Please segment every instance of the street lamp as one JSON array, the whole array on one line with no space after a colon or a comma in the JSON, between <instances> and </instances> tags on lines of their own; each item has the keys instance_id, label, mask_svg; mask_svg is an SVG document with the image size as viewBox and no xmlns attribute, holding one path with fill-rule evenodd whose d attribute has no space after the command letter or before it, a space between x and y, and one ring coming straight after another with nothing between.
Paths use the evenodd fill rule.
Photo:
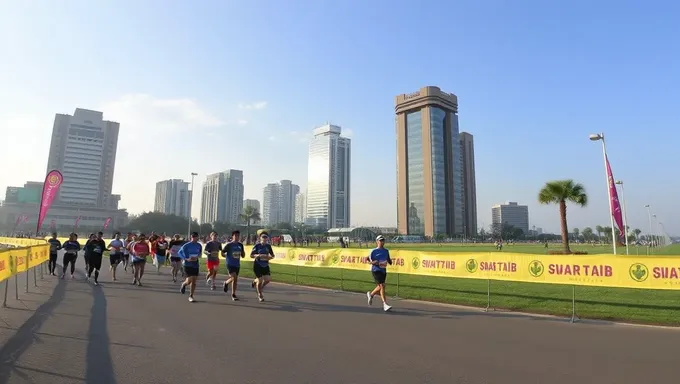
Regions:
<instances>
[{"instance_id":1,"label":"street lamp","mask_svg":"<svg viewBox=\"0 0 680 384\"><path fill-rule=\"evenodd\" d=\"M648 217L649 221L649 236L647 248L648 252L648 256L652 239L652 230L653 232L652 225L652 221L651 208L649 204L645 205L645 207L646 208L647 208Z\"/></svg>"},{"instance_id":2,"label":"street lamp","mask_svg":"<svg viewBox=\"0 0 680 384\"><path fill-rule=\"evenodd\" d=\"M191 174L191 190L188 208L189 206L188 229L187 238L185 239L189 240L191 237L192 212L193 197L194 185L194 177L198 174L193 172Z\"/></svg>"},{"instance_id":3,"label":"street lamp","mask_svg":"<svg viewBox=\"0 0 680 384\"><path fill-rule=\"evenodd\" d=\"M655 231L654 236L654 240L655 246L659 246L658 226L658 221L657 216L656 214L652 214L653 222L657 223L656 224L657 231Z\"/></svg>"},{"instance_id":4,"label":"street lamp","mask_svg":"<svg viewBox=\"0 0 680 384\"><path fill-rule=\"evenodd\" d=\"M660 241L662 241L664 246L666 245L665 242L665 237L666 239L665 233L665 229L662 222L658 222L659 229L659 233Z\"/></svg>"},{"instance_id":5,"label":"street lamp","mask_svg":"<svg viewBox=\"0 0 680 384\"><path fill-rule=\"evenodd\" d=\"M603 155L605 170L605 176L607 185L607 189L609 200L610 220L612 232L612 240L613 254L617 255L616 246L616 239L614 222L613 209L611 202L612 200L610 184L608 172L607 167L607 157L605 140L604 133L598 134L592 134L588 136L591 141L602 141L602 147Z\"/></svg>"},{"instance_id":6,"label":"street lamp","mask_svg":"<svg viewBox=\"0 0 680 384\"><path fill-rule=\"evenodd\" d=\"M624 231L626 250L626 255L629 255L629 250L628 229L627 223L626 206L625 193L624 189L624 185L623 181L620 180L615 182L615 184L620 185L621 189L622 198L623 202L622 207L623 213L624 227Z\"/></svg>"}]
</instances>

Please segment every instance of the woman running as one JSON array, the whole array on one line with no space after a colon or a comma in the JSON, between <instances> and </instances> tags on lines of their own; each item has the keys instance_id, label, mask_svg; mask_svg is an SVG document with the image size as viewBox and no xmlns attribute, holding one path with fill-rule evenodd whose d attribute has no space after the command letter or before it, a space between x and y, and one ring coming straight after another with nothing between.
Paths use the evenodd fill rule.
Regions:
<instances>
[{"instance_id":1,"label":"woman running","mask_svg":"<svg viewBox=\"0 0 680 384\"><path fill-rule=\"evenodd\" d=\"M175 234L169 244L169 249L171 268L171 273L173 282L177 282L177 276L180 271L182 267L181 258L178 253L182 246L184 245L185 241L181 240L180 236L179 234Z\"/></svg>"},{"instance_id":2,"label":"woman running","mask_svg":"<svg viewBox=\"0 0 680 384\"><path fill-rule=\"evenodd\" d=\"M130 260L130 247L134 241L134 234L130 233L128 233L126 238L124 242L124 246L122 258L122 262L124 267L124 271L127 272Z\"/></svg>"},{"instance_id":3,"label":"woman running","mask_svg":"<svg viewBox=\"0 0 680 384\"><path fill-rule=\"evenodd\" d=\"M154 250L154 255L156 262L157 273L160 274L160 270L161 266L165 265L165 260L167 255L168 249L168 243L164 236L156 236L155 240L152 247Z\"/></svg>"},{"instance_id":4,"label":"woman running","mask_svg":"<svg viewBox=\"0 0 680 384\"><path fill-rule=\"evenodd\" d=\"M81 245L77 240L78 235L72 232L69 236L69 240L63 243L62 247L65 251L63 258L63 272L61 278L64 279L66 274L69 263L70 263L70 267L71 279L74 279L75 268L75 264L77 259L78 253L81 249Z\"/></svg>"},{"instance_id":5,"label":"woman running","mask_svg":"<svg viewBox=\"0 0 680 384\"><path fill-rule=\"evenodd\" d=\"M110 242L108 247L110 259L110 270L112 274L112 281L116 282L116 273L117 267L123 259L123 252L125 248L124 243L121 239L121 233L116 233L113 240Z\"/></svg>"},{"instance_id":6,"label":"woman running","mask_svg":"<svg viewBox=\"0 0 680 384\"><path fill-rule=\"evenodd\" d=\"M93 271L94 273L94 285L98 285L98 281L99 273L103 259L103 253L106 248L106 244L102 237L103 237L103 232L98 232L95 238L89 241L86 246L85 252L90 254L90 258L87 273L88 281L92 276Z\"/></svg>"},{"instance_id":7,"label":"woman running","mask_svg":"<svg viewBox=\"0 0 680 384\"><path fill-rule=\"evenodd\" d=\"M83 247L84 251L85 271L89 271L90 257L90 253L89 248L88 246L91 241L96 239L96 235L93 233L89 235L88 239Z\"/></svg>"},{"instance_id":8,"label":"woman running","mask_svg":"<svg viewBox=\"0 0 680 384\"><path fill-rule=\"evenodd\" d=\"M141 282L144 272L147 258L151 252L150 248L150 244L146 240L145 234L140 234L137 240L132 246L132 260L134 277L132 285L142 286Z\"/></svg>"},{"instance_id":9,"label":"woman running","mask_svg":"<svg viewBox=\"0 0 680 384\"><path fill-rule=\"evenodd\" d=\"M251 256L254 260L253 266L253 270L256 277L250 285L255 288L260 302L264 302L263 291L264 287L271 281L271 274L269 265L269 261L275 257L275 255L271 246L268 242L269 236L267 232L262 232L260 236L260 242L254 246L251 252Z\"/></svg>"}]
</instances>

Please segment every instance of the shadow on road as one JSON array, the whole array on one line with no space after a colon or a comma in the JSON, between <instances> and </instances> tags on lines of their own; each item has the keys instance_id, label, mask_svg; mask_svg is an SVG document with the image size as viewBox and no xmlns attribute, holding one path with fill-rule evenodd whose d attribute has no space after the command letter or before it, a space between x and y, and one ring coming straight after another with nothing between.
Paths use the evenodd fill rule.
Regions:
<instances>
[{"instance_id":1,"label":"shadow on road","mask_svg":"<svg viewBox=\"0 0 680 384\"><path fill-rule=\"evenodd\" d=\"M110 341L108 333L107 316L107 301L105 295L100 286L91 285L93 296L93 302L91 313L89 329L87 338L88 340L86 360L86 371L85 382L89 383L106 384L115 384L116 382L112 359L110 349Z\"/></svg>"}]
</instances>

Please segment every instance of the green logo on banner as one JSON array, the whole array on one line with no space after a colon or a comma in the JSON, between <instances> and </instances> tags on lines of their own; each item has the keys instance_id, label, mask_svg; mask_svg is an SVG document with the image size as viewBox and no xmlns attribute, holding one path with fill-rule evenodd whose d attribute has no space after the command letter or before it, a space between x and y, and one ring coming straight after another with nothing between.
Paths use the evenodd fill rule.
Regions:
<instances>
[{"instance_id":1,"label":"green logo on banner","mask_svg":"<svg viewBox=\"0 0 680 384\"><path fill-rule=\"evenodd\" d=\"M333 265L334 264L338 264L340 260L340 256L338 254L334 254L331 261Z\"/></svg>"},{"instance_id":2,"label":"green logo on banner","mask_svg":"<svg viewBox=\"0 0 680 384\"><path fill-rule=\"evenodd\" d=\"M541 261L535 260L530 263L529 268L529 272L531 276L536 277L540 277L544 272L544 266Z\"/></svg>"},{"instance_id":3,"label":"green logo on banner","mask_svg":"<svg viewBox=\"0 0 680 384\"><path fill-rule=\"evenodd\" d=\"M649 272L647 266L640 263L636 263L631 265L629 269L629 274L632 279L637 282L642 282L646 280L649 276Z\"/></svg>"},{"instance_id":4,"label":"green logo on banner","mask_svg":"<svg viewBox=\"0 0 680 384\"><path fill-rule=\"evenodd\" d=\"M474 273L477 271L478 267L478 262L474 259L469 259L466 263L466 270L470 273Z\"/></svg>"},{"instance_id":5,"label":"green logo on banner","mask_svg":"<svg viewBox=\"0 0 680 384\"><path fill-rule=\"evenodd\" d=\"M418 257L413 257L412 262L412 268L414 269L418 269L420 265L420 261Z\"/></svg>"}]
</instances>

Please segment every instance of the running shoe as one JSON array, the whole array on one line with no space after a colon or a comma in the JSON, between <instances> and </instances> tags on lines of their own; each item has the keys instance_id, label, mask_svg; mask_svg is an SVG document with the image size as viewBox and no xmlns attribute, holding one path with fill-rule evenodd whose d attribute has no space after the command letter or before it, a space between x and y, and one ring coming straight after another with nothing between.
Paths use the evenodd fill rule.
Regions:
<instances>
[{"instance_id":1,"label":"running shoe","mask_svg":"<svg viewBox=\"0 0 680 384\"><path fill-rule=\"evenodd\" d=\"M370 292L368 292L366 293L368 305L370 306L372 305L373 297L372 297Z\"/></svg>"}]
</instances>

